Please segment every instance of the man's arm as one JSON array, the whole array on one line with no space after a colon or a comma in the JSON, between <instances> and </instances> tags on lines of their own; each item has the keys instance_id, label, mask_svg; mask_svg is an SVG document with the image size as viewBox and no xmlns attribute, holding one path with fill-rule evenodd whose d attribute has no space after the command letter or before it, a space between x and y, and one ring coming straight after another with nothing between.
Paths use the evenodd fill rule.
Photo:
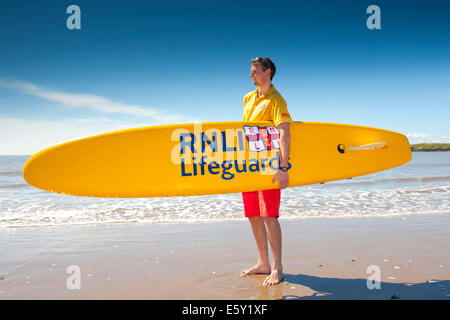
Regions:
<instances>
[{"instance_id":1,"label":"man's arm","mask_svg":"<svg viewBox=\"0 0 450 320\"><path fill-rule=\"evenodd\" d=\"M280 166L288 167L286 166L288 166L290 150L290 143L291 139L290 130L290 124L287 122L283 123L281 123L277 128L279 129L280 135L280 149L281 153L280 158Z\"/></svg>"},{"instance_id":2,"label":"man's arm","mask_svg":"<svg viewBox=\"0 0 450 320\"><path fill-rule=\"evenodd\" d=\"M290 134L290 127L288 121L280 124L277 128L279 129L280 135L280 166L284 167L288 167L290 148L291 135ZM280 170L278 170L272 181L273 184L277 179L279 182L280 189L286 188L289 184L289 177L288 172L284 172Z\"/></svg>"}]
</instances>

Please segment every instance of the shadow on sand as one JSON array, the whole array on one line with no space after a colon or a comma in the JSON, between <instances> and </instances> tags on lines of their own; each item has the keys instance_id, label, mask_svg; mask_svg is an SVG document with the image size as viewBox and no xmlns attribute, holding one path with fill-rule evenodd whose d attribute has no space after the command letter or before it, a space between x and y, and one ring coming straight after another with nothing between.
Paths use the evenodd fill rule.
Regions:
<instances>
[{"instance_id":1,"label":"shadow on sand","mask_svg":"<svg viewBox=\"0 0 450 320\"><path fill-rule=\"evenodd\" d=\"M380 289L368 289L367 283L367 279L351 279L329 278L320 277L301 274L284 274L284 282L270 288L260 286L258 299L281 299L288 300L292 299L313 300L331 299L336 300L382 300L399 299L404 300L413 299L443 299L448 300L450 297L450 280L432 280L422 283L398 283L380 282ZM306 291L310 294L310 290L315 292L311 295L300 296L288 294L289 287L294 284L302 286L311 289ZM262 279L255 279L262 283Z\"/></svg>"}]
</instances>

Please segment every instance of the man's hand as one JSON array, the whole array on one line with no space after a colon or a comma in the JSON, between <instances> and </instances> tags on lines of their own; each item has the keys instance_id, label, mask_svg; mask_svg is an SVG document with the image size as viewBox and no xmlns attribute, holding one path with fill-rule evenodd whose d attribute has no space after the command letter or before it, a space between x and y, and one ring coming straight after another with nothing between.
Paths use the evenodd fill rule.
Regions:
<instances>
[{"instance_id":1,"label":"man's hand","mask_svg":"<svg viewBox=\"0 0 450 320\"><path fill-rule=\"evenodd\" d=\"M276 174L274 176L272 181L272 185L277 180L278 180L280 189L284 189L284 188L288 187L289 183L289 176L288 172L283 172L285 171L278 170Z\"/></svg>"},{"instance_id":2,"label":"man's hand","mask_svg":"<svg viewBox=\"0 0 450 320\"><path fill-rule=\"evenodd\" d=\"M278 125L277 127L280 133L280 153L281 158L280 161L280 166L289 167L288 159L289 161L290 143L290 133L289 122L285 122ZM272 185L278 179L280 189L283 189L289 186L289 177L288 172L283 171L279 169L274 176L272 181Z\"/></svg>"}]
</instances>

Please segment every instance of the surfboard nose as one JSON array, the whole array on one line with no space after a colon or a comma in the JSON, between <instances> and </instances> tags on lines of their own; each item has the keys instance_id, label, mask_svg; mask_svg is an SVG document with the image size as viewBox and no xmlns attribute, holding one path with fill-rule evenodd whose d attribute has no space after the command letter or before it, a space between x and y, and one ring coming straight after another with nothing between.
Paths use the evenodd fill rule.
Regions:
<instances>
[{"instance_id":1,"label":"surfboard nose","mask_svg":"<svg viewBox=\"0 0 450 320\"><path fill-rule=\"evenodd\" d=\"M26 162L22 170L22 174L25 181L29 184L35 187L44 190L51 191L45 188L44 189L45 182L49 177L49 172L46 173L45 166L45 158L43 162L39 159L42 151L30 157Z\"/></svg>"}]
</instances>

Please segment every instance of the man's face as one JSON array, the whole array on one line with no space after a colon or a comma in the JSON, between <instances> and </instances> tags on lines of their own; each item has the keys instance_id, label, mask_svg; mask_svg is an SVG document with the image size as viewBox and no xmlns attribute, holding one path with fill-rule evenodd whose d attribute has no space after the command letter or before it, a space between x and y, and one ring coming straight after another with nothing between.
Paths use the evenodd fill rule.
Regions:
<instances>
[{"instance_id":1,"label":"man's face","mask_svg":"<svg viewBox=\"0 0 450 320\"><path fill-rule=\"evenodd\" d=\"M254 85L259 86L264 84L270 82L270 74L271 70L267 68L264 72L260 64L252 64L251 69L250 78L252 78Z\"/></svg>"}]
</instances>

